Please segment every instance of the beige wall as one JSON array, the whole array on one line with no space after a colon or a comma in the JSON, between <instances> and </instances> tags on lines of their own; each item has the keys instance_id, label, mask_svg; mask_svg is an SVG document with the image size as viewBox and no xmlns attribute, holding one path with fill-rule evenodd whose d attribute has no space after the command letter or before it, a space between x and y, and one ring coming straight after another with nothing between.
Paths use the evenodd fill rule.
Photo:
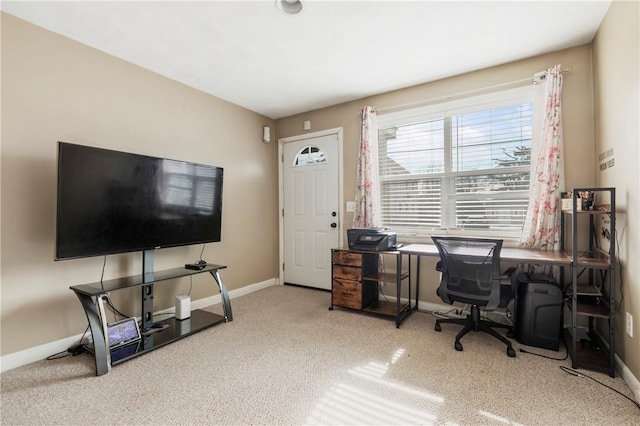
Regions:
<instances>
[{"instance_id":1,"label":"beige wall","mask_svg":"<svg viewBox=\"0 0 640 426\"><path fill-rule=\"evenodd\" d=\"M102 257L54 262L56 183L56 150L57 140L220 166L225 168L222 242L207 244L203 257L210 262L229 265L221 274L229 290L277 277L278 234L277 229L277 144L261 143L263 125L275 125L271 120L25 22L2 13L1 251L1 311L2 356L81 333L87 324L82 307L68 286L101 280ZM155 269L176 267L198 259L202 245L188 247L156 250ZM105 279L141 273L141 254L107 256ZM189 290L188 278L156 286L156 306L173 306L173 296ZM193 278L193 300L218 294L211 276L203 274ZM116 296L118 309L129 314L140 314L137 291Z\"/></svg>"},{"instance_id":2,"label":"beige wall","mask_svg":"<svg viewBox=\"0 0 640 426\"><path fill-rule=\"evenodd\" d=\"M616 188L618 247L621 270L617 277L619 311L616 315L616 352L635 377L640 378L640 297L640 226L637 218L640 211L640 174L639 170L640 158L640 84L640 2L615 2L611 6L593 42L595 130L595 158L596 182L598 186L611 186ZM601 170L598 154L613 149L613 158L615 162L614 167ZM633 315L633 338L626 334L625 311Z\"/></svg>"},{"instance_id":3,"label":"beige wall","mask_svg":"<svg viewBox=\"0 0 640 426\"><path fill-rule=\"evenodd\" d=\"M354 199L357 157L360 129L359 109L366 104L377 108L380 115L404 105L416 103L422 104L431 101L442 101L446 97L467 92L478 94L485 92L486 88L499 85L502 89L514 87L510 83L530 78L535 73L546 69L559 62L564 69L571 69L564 75L563 96L564 137L567 158L572 159L566 163L567 188L594 185L593 115L591 49L588 45L578 47L560 51L430 83L367 98L277 120L276 125L277 137L282 138L303 134L303 120L310 120L312 125L310 132L343 126L344 134L344 197L343 204ZM435 259L421 259L422 272L419 298L425 302L442 303L435 293L438 277L433 271L435 267ZM353 220L352 213L345 213L344 229L350 228Z\"/></svg>"},{"instance_id":4,"label":"beige wall","mask_svg":"<svg viewBox=\"0 0 640 426\"><path fill-rule=\"evenodd\" d=\"M54 262L56 141L61 140L164 157L218 165L225 168L223 228L222 242L207 245L204 255L206 260L230 266L222 275L230 290L277 277L277 143L261 144L262 125L275 125L271 120L59 36L2 13L1 239L2 355L82 333L87 322L69 286L99 280L103 258ZM624 299L622 310L634 314L634 339L622 334L624 313L618 315L617 352L636 377L640 377L639 340L640 327L639 228L624 212L638 212L639 183L638 170L638 3L614 3L593 44L594 72L592 76L592 48L586 45L277 120L275 139L305 134L303 120L312 120L311 132L338 127L344 128L344 202L354 199L360 107L373 104L382 114L397 106L428 101L521 80L556 63L572 70L565 74L563 91L567 186L609 185L618 187L619 223ZM174 267L196 259L202 246L159 250L156 254L156 269ZM108 256L104 278L140 273L140 254ZM159 304L170 306L174 294L187 292L190 284L183 279L157 287ZM437 304L435 274L423 274L420 299ZM194 277L193 300L215 294L209 277ZM614 147L616 166L604 172L597 171L598 153ZM138 292L116 298L122 311L138 313ZM434 261L426 259L422 266L424 271L433 270ZM353 215L345 213L345 229L351 225Z\"/></svg>"}]
</instances>

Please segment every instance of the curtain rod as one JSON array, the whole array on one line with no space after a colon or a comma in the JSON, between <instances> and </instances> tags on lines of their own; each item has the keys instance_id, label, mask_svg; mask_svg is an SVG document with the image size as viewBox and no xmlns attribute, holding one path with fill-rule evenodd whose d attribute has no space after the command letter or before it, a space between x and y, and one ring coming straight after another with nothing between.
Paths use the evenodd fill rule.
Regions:
<instances>
[{"instance_id":1,"label":"curtain rod","mask_svg":"<svg viewBox=\"0 0 640 426\"><path fill-rule=\"evenodd\" d=\"M438 97L404 104L381 108L375 108L376 112L387 112L393 110L399 110L414 106L424 106L442 100L452 100L450 99L461 97L479 92L482 92L507 86L512 86L517 87L524 84L521 83L529 82L532 83L536 78L540 78L540 74L546 73L546 71L540 71L542 72L535 73L533 77L529 77L527 78L480 88L470 90L449 95L445 95ZM567 68L561 70L562 74L571 72L572 68Z\"/></svg>"}]
</instances>

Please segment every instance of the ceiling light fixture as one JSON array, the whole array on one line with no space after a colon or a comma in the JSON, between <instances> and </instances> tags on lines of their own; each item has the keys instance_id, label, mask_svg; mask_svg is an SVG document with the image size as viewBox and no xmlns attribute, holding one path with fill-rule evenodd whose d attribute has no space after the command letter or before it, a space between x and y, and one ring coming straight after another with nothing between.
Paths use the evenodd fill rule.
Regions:
<instances>
[{"instance_id":1,"label":"ceiling light fixture","mask_svg":"<svg viewBox=\"0 0 640 426\"><path fill-rule=\"evenodd\" d=\"M275 3L277 9L287 14L291 14L292 15L297 14L301 12L303 8L302 2L299 0L276 0Z\"/></svg>"}]
</instances>

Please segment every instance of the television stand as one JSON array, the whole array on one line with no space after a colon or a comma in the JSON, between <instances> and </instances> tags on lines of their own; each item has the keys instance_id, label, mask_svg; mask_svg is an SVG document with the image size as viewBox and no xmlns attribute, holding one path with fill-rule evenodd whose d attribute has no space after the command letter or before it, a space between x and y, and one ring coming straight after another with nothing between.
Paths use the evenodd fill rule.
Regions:
<instances>
[{"instance_id":1,"label":"television stand","mask_svg":"<svg viewBox=\"0 0 640 426\"><path fill-rule=\"evenodd\" d=\"M229 322L233 320L230 300L226 288L219 274L219 270L227 268L221 265L207 264L203 269L197 270L187 269L183 267L154 272L148 270L152 265L153 254L145 252L144 270L143 274L70 287L78 297L85 311L93 338L96 376L104 375L110 371L112 366L127 360L223 322ZM150 328L153 323L153 284L160 282L207 272L211 273L218 286L222 300L223 316L202 310L193 310L189 319L179 320L172 318L161 320L170 326L160 332L143 335L138 348L129 353L112 354L108 348L106 338L108 330L105 313L104 302L110 292L137 287L141 287L142 295L142 329Z\"/></svg>"}]
</instances>

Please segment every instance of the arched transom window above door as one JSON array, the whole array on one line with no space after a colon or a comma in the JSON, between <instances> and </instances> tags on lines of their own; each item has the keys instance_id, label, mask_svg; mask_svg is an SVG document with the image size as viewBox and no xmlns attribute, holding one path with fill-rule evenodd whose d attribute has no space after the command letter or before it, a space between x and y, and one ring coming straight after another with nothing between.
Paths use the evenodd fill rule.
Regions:
<instances>
[{"instance_id":1,"label":"arched transom window above door","mask_svg":"<svg viewBox=\"0 0 640 426\"><path fill-rule=\"evenodd\" d=\"M295 167L312 165L323 164L327 162L325 154L318 147L309 145L305 147L299 151L295 157L293 166Z\"/></svg>"}]
</instances>

